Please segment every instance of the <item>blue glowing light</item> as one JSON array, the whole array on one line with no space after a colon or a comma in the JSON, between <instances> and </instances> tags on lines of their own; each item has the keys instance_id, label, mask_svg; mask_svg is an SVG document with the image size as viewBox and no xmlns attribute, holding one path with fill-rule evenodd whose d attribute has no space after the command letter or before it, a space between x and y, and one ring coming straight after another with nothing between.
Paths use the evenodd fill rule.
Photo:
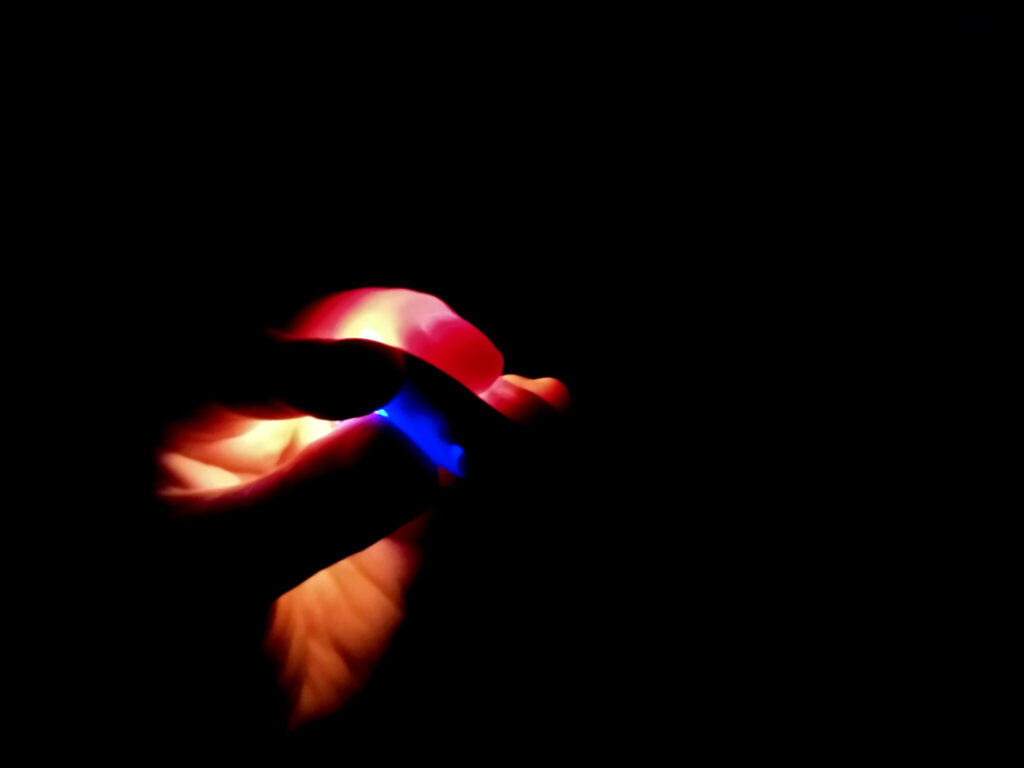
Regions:
<instances>
[{"instance_id":1,"label":"blue glowing light","mask_svg":"<svg viewBox=\"0 0 1024 768\"><path fill-rule=\"evenodd\" d=\"M464 452L462 447L450 441L448 428L445 418L408 383L386 406L375 411L379 415L386 418L413 440L422 451L434 462L459 477L463 477L465 473L462 463Z\"/></svg>"}]
</instances>

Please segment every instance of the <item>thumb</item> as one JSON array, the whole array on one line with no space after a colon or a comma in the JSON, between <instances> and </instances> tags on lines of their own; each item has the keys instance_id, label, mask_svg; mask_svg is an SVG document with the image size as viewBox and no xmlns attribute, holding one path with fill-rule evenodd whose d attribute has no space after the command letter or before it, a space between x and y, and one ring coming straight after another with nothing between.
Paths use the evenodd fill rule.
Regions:
<instances>
[{"instance_id":1,"label":"thumb","mask_svg":"<svg viewBox=\"0 0 1024 768\"><path fill-rule=\"evenodd\" d=\"M401 350L376 342L362 339L328 340L300 339L278 331L269 330L241 338L215 342L209 340L168 364L162 375L177 413L168 414L168 419L181 418L205 402L217 402L247 416L267 419L290 418L305 414L327 419L340 420L368 413L388 401L400 388L405 376L405 355Z\"/></svg>"}]
</instances>

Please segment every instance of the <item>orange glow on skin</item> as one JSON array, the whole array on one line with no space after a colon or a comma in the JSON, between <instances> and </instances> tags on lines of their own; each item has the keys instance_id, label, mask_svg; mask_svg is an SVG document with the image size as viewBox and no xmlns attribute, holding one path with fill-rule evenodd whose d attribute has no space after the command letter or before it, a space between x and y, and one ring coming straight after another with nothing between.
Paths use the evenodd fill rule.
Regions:
<instances>
[{"instance_id":1,"label":"orange glow on skin","mask_svg":"<svg viewBox=\"0 0 1024 768\"><path fill-rule=\"evenodd\" d=\"M430 514L426 512L386 538L318 572L277 599L272 608L263 647L276 666L278 682L290 702L289 726L293 728L338 710L363 686L404 616L404 597L423 560L421 541ZM460 381L501 413L518 422L529 421L545 408L568 408L568 390L558 380L501 375L503 357L486 336L434 296L403 289L366 288L325 297L302 313L288 331L296 337L321 339L372 338L415 354ZM275 420L251 418L212 404L188 421L171 426L158 457L161 481L157 492L167 497L230 488L261 479L292 462L307 446L332 431L332 423L307 416ZM454 476L440 468L438 481L444 488L456 481Z\"/></svg>"}]
</instances>

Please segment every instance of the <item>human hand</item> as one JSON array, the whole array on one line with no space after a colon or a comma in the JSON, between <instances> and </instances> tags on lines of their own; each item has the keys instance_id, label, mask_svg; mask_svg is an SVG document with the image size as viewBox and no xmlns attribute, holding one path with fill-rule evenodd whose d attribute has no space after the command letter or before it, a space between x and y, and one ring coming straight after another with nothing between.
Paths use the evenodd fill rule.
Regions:
<instances>
[{"instance_id":1,"label":"human hand","mask_svg":"<svg viewBox=\"0 0 1024 768\"><path fill-rule=\"evenodd\" d=\"M330 296L306 312L286 334L274 334L246 351L228 350L212 387L221 402L168 426L159 456L162 471L158 494L169 516L169 535L177 559L176 642L191 646L185 659L201 658L203 674L229 667L220 687L245 691L247 706L271 711L282 693L280 716L293 728L339 709L363 686L403 618L405 596L423 558L422 536L441 487L454 479L388 418L371 412L410 386L444 416L443 432L465 449L469 466L484 464L515 423L523 426L567 406L567 390L555 380L501 376L502 356L484 336L434 297L403 290L367 289ZM198 616L208 627L190 634ZM217 687L208 677L200 685Z\"/></svg>"}]
</instances>

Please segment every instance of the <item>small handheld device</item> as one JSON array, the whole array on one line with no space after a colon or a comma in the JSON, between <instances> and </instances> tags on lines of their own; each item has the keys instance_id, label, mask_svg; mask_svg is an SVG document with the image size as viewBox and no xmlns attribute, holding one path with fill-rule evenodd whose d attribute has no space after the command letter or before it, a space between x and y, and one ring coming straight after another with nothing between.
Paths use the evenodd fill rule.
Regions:
<instances>
[{"instance_id":1,"label":"small handheld device","mask_svg":"<svg viewBox=\"0 0 1024 768\"><path fill-rule=\"evenodd\" d=\"M387 419L410 438L435 463L460 478L465 476L464 460L464 449L449 438L450 431L444 418L416 389L411 383L406 383L396 396L382 408L374 413Z\"/></svg>"}]
</instances>

